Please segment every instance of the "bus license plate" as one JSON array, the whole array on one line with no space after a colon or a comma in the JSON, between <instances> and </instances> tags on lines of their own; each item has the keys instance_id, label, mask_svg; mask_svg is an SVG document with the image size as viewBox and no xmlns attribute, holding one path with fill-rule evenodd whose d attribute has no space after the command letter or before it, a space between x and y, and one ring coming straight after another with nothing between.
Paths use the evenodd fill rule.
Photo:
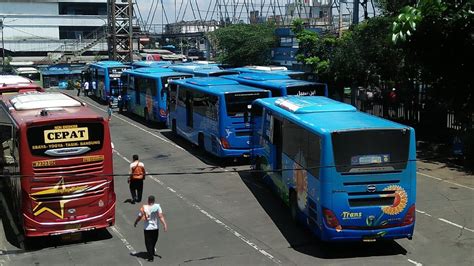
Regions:
<instances>
[{"instance_id":1,"label":"bus license plate","mask_svg":"<svg viewBox=\"0 0 474 266\"><path fill-rule=\"evenodd\" d=\"M81 224L70 224L65 226L65 230L79 229L81 228Z\"/></svg>"},{"instance_id":2,"label":"bus license plate","mask_svg":"<svg viewBox=\"0 0 474 266\"><path fill-rule=\"evenodd\" d=\"M376 241L378 237L376 236L363 236L362 241L365 242L376 242Z\"/></svg>"}]
</instances>

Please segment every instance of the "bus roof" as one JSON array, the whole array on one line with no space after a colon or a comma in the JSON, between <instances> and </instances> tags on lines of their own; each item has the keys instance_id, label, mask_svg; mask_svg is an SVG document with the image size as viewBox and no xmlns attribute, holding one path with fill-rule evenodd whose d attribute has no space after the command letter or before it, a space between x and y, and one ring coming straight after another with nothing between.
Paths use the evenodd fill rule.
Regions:
<instances>
[{"instance_id":1,"label":"bus roof","mask_svg":"<svg viewBox=\"0 0 474 266\"><path fill-rule=\"evenodd\" d=\"M139 68L137 69L130 69L125 71L124 74L130 74L135 76L139 76L153 78L158 78L172 76L186 75L191 76L189 73L186 73L176 72L170 69L166 68Z\"/></svg>"},{"instance_id":2,"label":"bus roof","mask_svg":"<svg viewBox=\"0 0 474 266\"><path fill-rule=\"evenodd\" d=\"M33 83L33 81L25 77L20 76L16 75L0 75L0 87L4 87L14 85L20 85L18 86L25 85L23 86L29 85Z\"/></svg>"},{"instance_id":3,"label":"bus roof","mask_svg":"<svg viewBox=\"0 0 474 266\"><path fill-rule=\"evenodd\" d=\"M323 134L338 131L365 129L396 128L398 129L407 128L406 126L381 118L357 111L356 107L321 96L286 96L284 97L259 99L255 102L279 114L293 122L298 124L310 130Z\"/></svg>"},{"instance_id":4,"label":"bus roof","mask_svg":"<svg viewBox=\"0 0 474 266\"><path fill-rule=\"evenodd\" d=\"M76 119L91 118L98 119L102 117L89 108L83 103L76 99L68 95L57 92L33 92L29 93L12 95L7 95L1 98L15 120L19 123L25 123L47 121L55 120L59 118L64 119Z\"/></svg>"},{"instance_id":5,"label":"bus roof","mask_svg":"<svg viewBox=\"0 0 474 266\"><path fill-rule=\"evenodd\" d=\"M39 70L33 67L19 67L14 70L17 73L38 73L39 71Z\"/></svg>"},{"instance_id":6,"label":"bus roof","mask_svg":"<svg viewBox=\"0 0 474 266\"><path fill-rule=\"evenodd\" d=\"M123 62L115 61L101 61L93 63L90 65L92 66L105 68L122 67L127 67L129 66L122 63Z\"/></svg>"},{"instance_id":7,"label":"bus roof","mask_svg":"<svg viewBox=\"0 0 474 266\"><path fill-rule=\"evenodd\" d=\"M190 72L190 71L193 72L199 70L222 70L216 65L207 65L190 63L187 63L183 64L179 64L170 66L170 68L176 71L180 71L185 72L183 71Z\"/></svg>"},{"instance_id":8,"label":"bus roof","mask_svg":"<svg viewBox=\"0 0 474 266\"><path fill-rule=\"evenodd\" d=\"M227 76L224 78L232 79L244 84L252 86L252 85L257 86L263 86L271 88L282 88L302 86L308 86L315 85L323 83L319 83L302 80L292 79L288 76L276 74L256 73L246 73L244 74Z\"/></svg>"},{"instance_id":9,"label":"bus roof","mask_svg":"<svg viewBox=\"0 0 474 266\"><path fill-rule=\"evenodd\" d=\"M237 71L241 73L271 73L283 75L300 74L304 74L304 72L303 71L299 71L289 70L285 67L279 66L246 66L242 67L235 68L231 69Z\"/></svg>"},{"instance_id":10,"label":"bus roof","mask_svg":"<svg viewBox=\"0 0 474 266\"><path fill-rule=\"evenodd\" d=\"M82 106L82 103L75 99L67 95L60 93L27 93L16 96L9 101L15 109L19 111L24 110L28 110L50 108L54 108L77 107Z\"/></svg>"},{"instance_id":11,"label":"bus roof","mask_svg":"<svg viewBox=\"0 0 474 266\"><path fill-rule=\"evenodd\" d=\"M200 78L192 78L180 80L174 80L170 82L180 85L192 88L213 94L219 95L229 93L243 92L256 91L262 91L262 89L257 88L239 84L238 82L226 79L219 77L204 77Z\"/></svg>"},{"instance_id":12,"label":"bus roof","mask_svg":"<svg viewBox=\"0 0 474 266\"><path fill-rule=\"evenodd\" d=\"M133 68L134 67L141 68L146 67L144 68L153 67L157 67L159 68L164 67L169 67L167 66L171 65L171 61L136 61L132 63Z\"/></svg>"}]
</instances>

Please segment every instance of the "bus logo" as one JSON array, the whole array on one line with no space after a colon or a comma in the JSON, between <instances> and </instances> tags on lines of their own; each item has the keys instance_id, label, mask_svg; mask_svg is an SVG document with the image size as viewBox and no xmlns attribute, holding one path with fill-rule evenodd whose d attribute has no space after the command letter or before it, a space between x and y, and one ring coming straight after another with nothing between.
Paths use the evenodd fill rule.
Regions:
<instances>
[{"instance_id":1,"label":"bus logo","mask_svg":"<svg viewBox=\"0 0 474 266\"><path fill-rule=\"evenodd\" d=\"M59 143L77 141L83 141L89 139L88 132L88 128L86 127L69 126L64 128L60 126L61 127L49 130L44 131L44 144L55 143Z\"/></svg>"},{"instance_id":2,"label":"bus logo","mask_svg":"<svg viewBox=\"0 0 474 266\"><path fill-rule=\"evenodd\" d=\"M367 188L367 192L375 192L376 190L376 186L374 185L368 185Z\"/></svg>"}]
</instances>

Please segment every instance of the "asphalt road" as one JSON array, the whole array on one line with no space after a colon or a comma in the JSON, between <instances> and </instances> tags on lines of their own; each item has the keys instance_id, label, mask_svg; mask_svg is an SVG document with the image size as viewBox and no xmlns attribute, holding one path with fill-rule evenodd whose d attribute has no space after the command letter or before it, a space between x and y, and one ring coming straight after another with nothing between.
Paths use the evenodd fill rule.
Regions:
<instances>
[{"instance_id":1,"label":"asphalt road","mask_svg":"<svg viewBox=\"0 0 474 266\"><path fill-rule=\"evenodd\" d=\"M162 207L169 226L168 232L160 232L157 251L161 258L156 258L154 264L167 265L423 265L474 265L474 178L445 165L427 161L418 161L417 217L414 239L371 243L324 244L320 242L306 230L296 225L290 220L287 208L263 185L244 172L249 167L244 163L223 162L200 152L182 139L176 137L168 130L146 125L137 118L114 114L111 123L112 136L115 149L114 156L114 170L116 174L127 173L132 154L139 154L147 169L152 175L145 180L144 198L153 193ZM139 206L125 202L130 196L125 176L115 178L115 187L117 196L116 225L106 230L86 234L80 239L66 241L56 238L43 238L38 240L33 251L23 251L15 245L16 239L6 213L2 211L0 234L0 265L152 265L144 259L145 249L141 224L134 229L133 225ZM87 98L81 98L106 117L105 107Z\"/></svg>"}]
</instances>

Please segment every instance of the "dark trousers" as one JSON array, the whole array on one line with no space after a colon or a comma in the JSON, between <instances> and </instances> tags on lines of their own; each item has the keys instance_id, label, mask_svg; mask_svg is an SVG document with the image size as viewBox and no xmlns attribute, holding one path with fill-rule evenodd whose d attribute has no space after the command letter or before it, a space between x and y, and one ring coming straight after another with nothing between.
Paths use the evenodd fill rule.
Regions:
<instances>
[{"instance_id":1,"label":"dark trousers","mask_svg":"<svg viewBox=\"0 0 474 266\"><path fill-rule=\"evenodd\" d=\"M158 229L156 230L144 230L145 243L148 256L149 259L153 259L154 258L155 250L155 246L157 242L159 234L159 230Z\"/></svg>"},{"instance_id":2,"label":"dark trousers","mask_svg":"<svg viewBox=\"0 0 474 266\"><path fill-rule=\"evenodd\" d=\"M133 178L130 182L130 190L132 198L133 201L137 202L141 202L143 189L143 180L133 180Z\"/></svg>"}]
</instances>

